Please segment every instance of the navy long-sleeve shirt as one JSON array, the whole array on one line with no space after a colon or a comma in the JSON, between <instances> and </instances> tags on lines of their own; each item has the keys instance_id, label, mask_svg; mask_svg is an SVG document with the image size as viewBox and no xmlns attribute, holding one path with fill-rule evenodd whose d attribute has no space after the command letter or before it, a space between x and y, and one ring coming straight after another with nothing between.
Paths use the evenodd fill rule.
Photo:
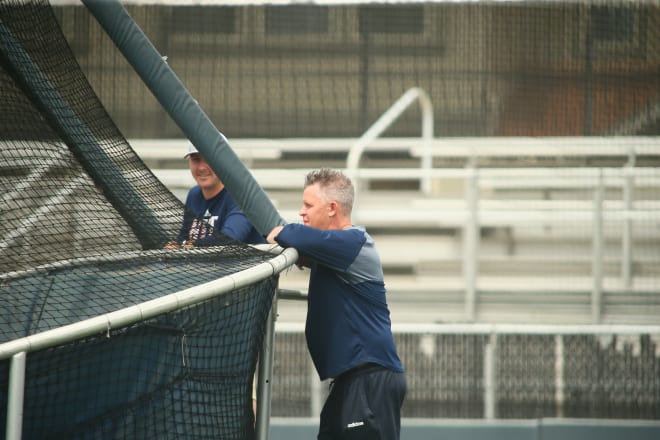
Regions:
<instances>
[{"instance_id":1,"label":"navy long-sleeve shirt","mask_svg":"<svg viewBox=\"0 0 660 440\"><path fill-rule=\"evenodd\" d=\"M308 292L308 309L305 331L309 351L321 380L338 375L365 362L372 362L397 372L403 372L403 367L397 353L391 330L391 324L381 263L372 238L363 227L353 227L341 230L321 230L298 224L287 224L279 233L275 239L281 247L294 247L301 256L309 257L312 261Z\"/></svg>"},{"instance_id":2,"label":"navy long-sleeve shirt","mask_svg":"<svg viewBox=\"0 0 660 440\"><path fill-rule=\"evenodd\" d=\"M245 243L265 243L265 240L252 225L227 190L223 188L217 195L208 200L204 199L201 188L196 185L190 189L186 198L186 209L183 222L177 239L179 243L190 239L194 240L197 247L221 244L222 240L211 231L216 230L229 237Z\"/></svg>"}]
</instances>

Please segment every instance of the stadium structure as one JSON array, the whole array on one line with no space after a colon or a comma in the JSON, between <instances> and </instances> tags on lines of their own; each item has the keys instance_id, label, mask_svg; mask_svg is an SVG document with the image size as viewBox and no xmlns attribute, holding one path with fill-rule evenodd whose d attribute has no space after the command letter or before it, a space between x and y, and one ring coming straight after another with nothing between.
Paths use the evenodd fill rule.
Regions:
<instances>
[{"instance_id":1,"label":"stadium structure","mask_svg":"<svg viewBox=\"0 0 660 440\"><path fill-rule=\"evenodd\" d=\"M220 236L221 245L209 249L163 250L163 245L178 233L184 207L181 201L192 181L181 155L188 139L195 142L260 232L296 219L303 176L312 167L335 166L351 174L358 190L355 221L366 225L376 239L383 260L396 341L408 374L409 390L404 408L403 439L437 436L516 438L658 438L660 421L660 5L652 1L272 1L0 1L0 176L1 188L0 290L5 305L0 312L0 429L8 438L313 438L326 387L313 372L302 333L306 274L292 268L296 251L245 245ZM251 387L257 372L260 399L256 422L251 408Z\"/></svg>"}]
</instances>

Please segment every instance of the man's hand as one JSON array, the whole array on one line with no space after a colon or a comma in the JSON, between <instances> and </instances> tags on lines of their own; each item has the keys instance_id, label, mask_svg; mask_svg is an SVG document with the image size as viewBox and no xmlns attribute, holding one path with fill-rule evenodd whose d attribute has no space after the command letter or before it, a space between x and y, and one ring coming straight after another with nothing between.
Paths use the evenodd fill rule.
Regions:
<instances>
[{"instance_id":1,"label":"man's hand","mask_svg":"<svg viewBox=\"0 0 660 440\"><path fill-rule=\"evenodd\" d=\"M312 260L308 257L303 256L299 256L298 260L295 265L300 269L307 268L311 268L312 264ZM276 244L275 238L283 228L283 226L277 226L271 230L267 237L267 240L269 243Z\"/></svg>"},{"instance_id":2,"label":"man's hand","mask_svg":"<svg viewBox=\"0 0 660 440\"><path fill-rule=\"evenodd\" d=\"M177 249L179 246L179 244L175 241L170 241L164 245L163 249Z\"/></svg>"},{"instance_id":3,"label":"man's hand","mask_svg":"<svg viewBox=\"0 0 660 440\"><path fill-rule=\"evenodd\" d=\"M171 241L165 244L163 248L164 249L177 249L181 247L186 249L190 249L194 247L194 240L184 240L182 244L180 245L175 241Z\"/></svg>"},{"instance_id":4,"label":"man's hand","mask_svg":"<svg viewBox=\"0 0 660 440\"><path fill-rule=\"evenodd\" d=\"M273 228L268 235L267 238L268 243L275 244L276 244L275 238L283 228L284 227L280 225Z\"/></svg>"}]
</instances>

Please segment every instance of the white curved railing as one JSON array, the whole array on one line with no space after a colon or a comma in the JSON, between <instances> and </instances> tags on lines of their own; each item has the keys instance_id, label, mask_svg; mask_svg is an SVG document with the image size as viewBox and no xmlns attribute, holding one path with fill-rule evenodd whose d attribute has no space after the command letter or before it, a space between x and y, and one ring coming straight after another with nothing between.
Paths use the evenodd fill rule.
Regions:
<instances>
[{"instance_id":1,"label":"white curved railing","mask_svg":"<svg viewBox=\"0 0 660 440\"><path fill-rule=\"evenodd\" d=\"M422 143L421 167L423 171L429 171L432 166L431 145L434 134L434 128L433 107L429 96L424 90L418 87L413 87L406 91L357 141L348 151L346 169L354 184L356 197L359 192L359 180L357 172L359 168L361 158L366 148L370 145L396 121L407 108L418 100L422 114L422 131L421 135ZM430 193L430 178L427 176L422 179L421 186L424 193Z\"/></svg>"}]
</instances>

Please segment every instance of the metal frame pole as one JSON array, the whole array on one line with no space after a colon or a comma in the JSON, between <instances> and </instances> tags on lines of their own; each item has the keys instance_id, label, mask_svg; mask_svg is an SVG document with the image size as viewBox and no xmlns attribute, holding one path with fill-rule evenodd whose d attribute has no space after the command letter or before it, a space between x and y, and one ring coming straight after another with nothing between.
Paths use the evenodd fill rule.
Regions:
<instances>
[{"instance_id":1,"label":"metal frame pole","mask_svg":"<svg viewBox=\"0 0 660 440\"><path fill-rule=\"evenodd\" d=\"M623 169L623 193L624 213L622 237L622 278L624 287L628 288L632 287L633 273L633 250L632 220L631 215L633 208L634 176L635 159L634 152L630 152L628 162Z\"/></svg>"},{"instance_id":2,"label":"metal frame pole","mask_svg":"<svg viewBox=\"0 0 660 440\"><path fill-rule=\"evenodd\" d=\"M478 253L479 241L479 223L478 208L479 204L478 189L478 173L473 161L470 162L465 182L465 198L467 217L466 222L463 228L463 276L465 288L465 313L467 321L474 321L476 316L477 302Z\"/></svg>"},{"instance_id":3,"label":"metal frame pole","mask_svg":"<svg viewBox=\"0 0 660 440\"><path fill-rule=\"evenodd\" d=\"M496 392L497 394L496 377L497 347L497 334L492 332L489 337L489 341L485 346L483 374L484 376L484 418L487 420L493 420L496 416Z\"/></svg>"},{"instance_id":4,"label":"metal frame pole","mask_svg":"<svg viewBox=\"0 0 660 440\"><path fill-rule=\"evenodd\" d=\"M592 323L597 324L601 322L602 308L603 280L603 259L604 245L603 222L604 224L603 213L604 187L602 170L599 170L598 182L594 192L593 224L592 249L592 286L591 301Z\"/></svg>"},{"instance_id":5,"label":"metal frame pole","mask_svg":"<svg viewBox=\"0 0 660 440\"><path fill-rule=\"evenodd\" d=\"M13 355L11 360L9 376L8 399L6 429L6 440L20 440L22 436L22 428L24 404L26 357L26 352L24 351Z\"/></svg>"},{"instance_id":6,"label":"metal frame pole","mask_svg":"<svg viewBox=\"0 0 660 440\"><path fill-rule=\"evenodd\" d=\"M272 386L272 378L274 351L275 323L277 315L277 306L278 294L276 290L274 297L272 306L266 324L266 329L259 359L258 377L257 386L257 407L255 431L257 440L268 440L270 431L270 425Z\"/></svg>"}]
</instances>

